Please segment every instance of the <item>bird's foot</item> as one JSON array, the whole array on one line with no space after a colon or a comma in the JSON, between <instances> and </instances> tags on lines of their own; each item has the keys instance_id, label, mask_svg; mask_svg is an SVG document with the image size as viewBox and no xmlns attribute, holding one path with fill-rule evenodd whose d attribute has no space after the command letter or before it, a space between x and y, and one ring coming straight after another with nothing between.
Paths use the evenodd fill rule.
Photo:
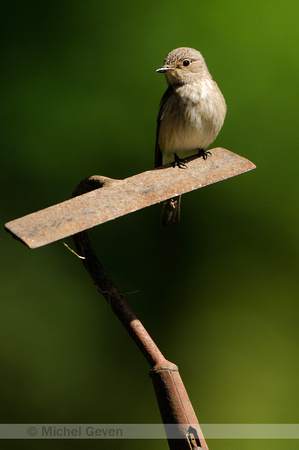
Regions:
<instances>
[{"instance_id":1,"label":"bird's foot","mask_svg":"<svg viewBox=\"0 0 299 450\"><path fill-rule=\"evenodd\" d=\"M179 166L177 167L179 168L187 168L187 166L185 162L187 161L184 159L179 158L175 152L174 154L174 160L175 158L173 165L174 163L173 167Z\"/></svg>"},{"instance_id":2,"label":"bird's foot","mask_svg":"<svg viewBox=\"0 0 299 450\"><path fill-rule=\"evenodd\" d=\"M202 149L198 149L198 157L202 157L205 161L208 157L209 156L213 155L212 154L210 151L206 151Z\"/></svg>"}]
</instances>

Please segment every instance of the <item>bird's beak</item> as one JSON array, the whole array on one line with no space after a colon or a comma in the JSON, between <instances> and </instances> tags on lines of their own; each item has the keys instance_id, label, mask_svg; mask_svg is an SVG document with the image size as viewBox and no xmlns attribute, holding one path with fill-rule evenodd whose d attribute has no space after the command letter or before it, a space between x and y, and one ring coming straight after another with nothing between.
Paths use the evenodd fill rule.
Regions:
<instances>
[{"instance_id":1,"label":"bird's beak","mask_svg":"<svg viewBox=\"0 0 299 450\"><path fill-rule=\"evenodd\" d=\"M169 67L166 66L162 67L156 70L157 73L164 73L166 72L175 70L175 68L173 67Z\"/></svg>"}]
</instances>

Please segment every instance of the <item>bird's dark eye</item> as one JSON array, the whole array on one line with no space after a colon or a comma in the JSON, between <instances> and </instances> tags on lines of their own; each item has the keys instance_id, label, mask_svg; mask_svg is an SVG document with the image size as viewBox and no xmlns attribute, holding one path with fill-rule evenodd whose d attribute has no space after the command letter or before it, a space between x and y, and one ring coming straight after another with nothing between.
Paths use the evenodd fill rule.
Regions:
<instances>
[{"instance_id":1,"label":"bird's dark eye","mask_svg":"<svg viewBox=\"0 0 299 450\"><path fill-rule=\"evenodd\" d=\"M183 66L187 67L190 63L190 61L188 60L184 60L183 62Z\"/></svg>"}]
</instances>

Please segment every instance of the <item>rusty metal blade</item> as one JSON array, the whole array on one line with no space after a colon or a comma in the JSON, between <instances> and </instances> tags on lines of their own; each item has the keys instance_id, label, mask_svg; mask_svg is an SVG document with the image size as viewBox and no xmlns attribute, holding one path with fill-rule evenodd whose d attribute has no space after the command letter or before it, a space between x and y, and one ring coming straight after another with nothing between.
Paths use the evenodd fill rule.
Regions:
<instances>
[{"instance_id":1,"label":"rusty metal blade","mask_svg":"<svg viewBox=\"0 0 299 450\"><path fill-rule=\"evenodd\" d=\"M122 180L113 180L102 176L103 187L7 223L5 227L11 234L31 248L36 248L65 238L79 232L124 215L163 201L170 198L226 179L254 169L255 165L248 160L223 148L216 148L211 151L212 155L206 160L195 157L188 158L187 169L174 168L170 165L144 172Z\"/></svg>"}]
</instances>

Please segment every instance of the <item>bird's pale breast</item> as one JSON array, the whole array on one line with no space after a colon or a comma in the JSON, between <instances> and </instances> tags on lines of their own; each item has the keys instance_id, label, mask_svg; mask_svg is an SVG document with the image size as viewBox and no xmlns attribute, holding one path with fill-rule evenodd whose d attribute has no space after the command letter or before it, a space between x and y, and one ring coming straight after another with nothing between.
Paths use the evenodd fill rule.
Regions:
<instances>
[{"instance_id":1,"label":"bird's pale breast","mask_svg":"<svg viewBox=\"0 0 299 450\"><path fill-rule=\"evenodd\" d=\"M193 83L189 83L175 88L173 93L167 100L162 111L159 133L159 145L163 155L163 164L173 161L174 153L181 157L191 156L192 154L196 154L198 149L205 149L214 141L222 126L225 116L226 108L224 99L216 83L211 78Z\"/></svg>"}]
</instances>

